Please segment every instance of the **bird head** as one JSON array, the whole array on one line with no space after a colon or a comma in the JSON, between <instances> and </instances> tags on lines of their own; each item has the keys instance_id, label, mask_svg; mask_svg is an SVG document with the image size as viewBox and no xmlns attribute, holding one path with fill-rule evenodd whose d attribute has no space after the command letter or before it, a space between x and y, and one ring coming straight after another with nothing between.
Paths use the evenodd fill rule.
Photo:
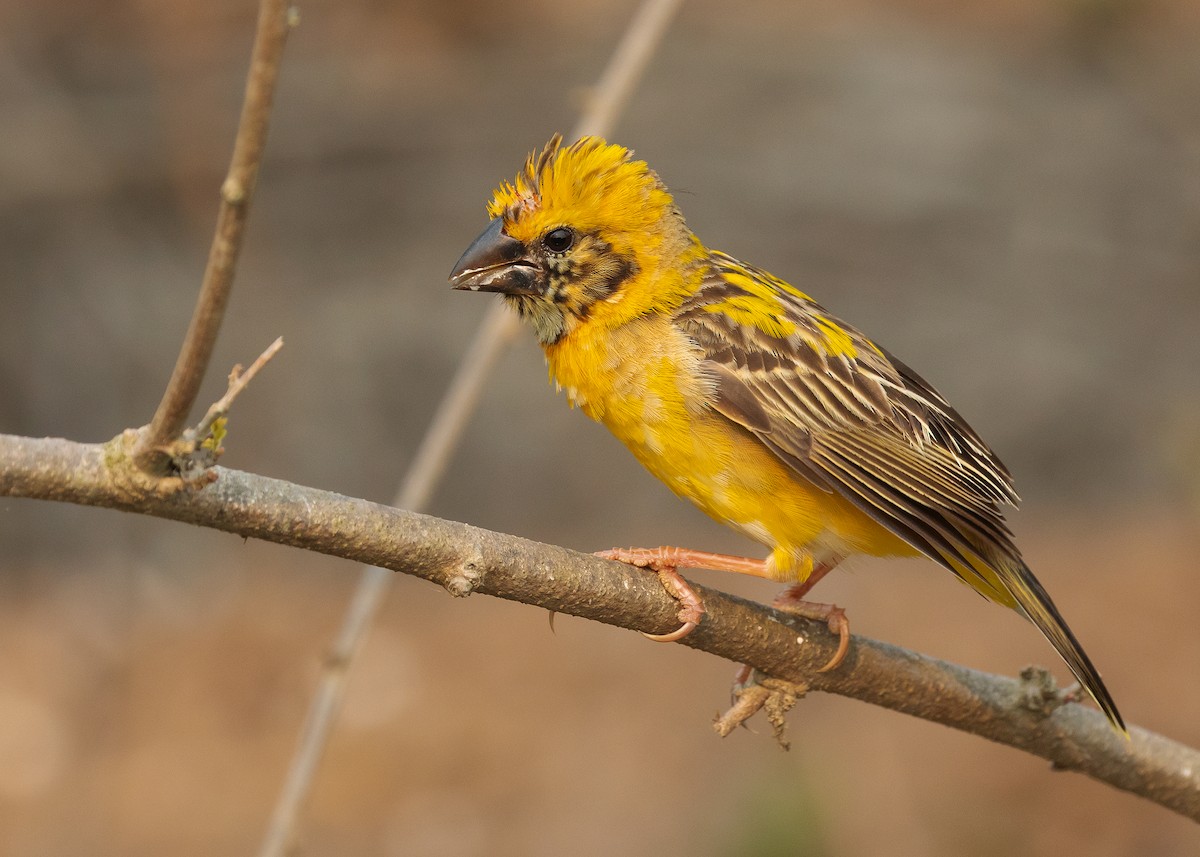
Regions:
<instances>
[{"instance_id":1,"label":"bird head","mask_svg":"<svg viewBox=\"0 0 1200 857\"><path fill-rule=\"evenodd\" d=\"M585 137L566 147L556 134L541 152L532 154L514 181L500 184L487 208L492 222L459 259L449 279L455 289L501 293L533 326L542 344L552 344L596 313L633 316L648 309L631 292L633 282L652 282L655 278L638 276L669 267L696 242L687 229L670 193L644 161L634 160L630 150L595 137Z\"/></svg>"}]
</instances>

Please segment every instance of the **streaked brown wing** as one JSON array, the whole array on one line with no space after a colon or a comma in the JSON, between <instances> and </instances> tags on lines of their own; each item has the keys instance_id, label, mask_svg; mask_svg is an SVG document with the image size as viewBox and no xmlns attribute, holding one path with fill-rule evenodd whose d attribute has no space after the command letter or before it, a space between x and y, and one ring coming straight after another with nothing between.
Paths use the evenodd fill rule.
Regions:
<instances>
[{"instance_id":1,"label":"streaked brown wing","mask_svg":"<svg viewBox=\"0 0 1200 857\"><path fill-rule=\"evenodd\" d=\"M802 294L767 273L717 253L702 287L677 313L677 323L697 342L719 384L715 409L752 432L780 458L809 480L846 497L873 519L955 573L971 575L969 583L987 594L996 587L974 574L968 554L1019 557L1000 507L1018 502L1008 470L954 409L913 371ZM746 320L770 316L758 326Z\"/></svg>"}]
</instances>

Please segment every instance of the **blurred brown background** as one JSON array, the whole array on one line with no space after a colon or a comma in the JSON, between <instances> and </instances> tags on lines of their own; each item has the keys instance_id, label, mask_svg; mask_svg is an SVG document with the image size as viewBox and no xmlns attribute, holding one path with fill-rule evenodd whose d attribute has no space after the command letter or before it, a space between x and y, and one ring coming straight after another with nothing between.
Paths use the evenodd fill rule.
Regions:
<instances>
[{"instance_id":1,"label":"blurred brown background","mask_svg":"<svg viewBox=\"0 0 1200 857\"><path fill-rule=\"evenodd\" d=\"M735 4L688 2L614 137L651 161L705 241L786 277L877 338L937 384L1006 458L1027 501L1015 524L1028 558L1072 622L1131 721L1200 745L1199 627L1200 393L1200 8L1191 0L1014 0L969 6L918 0ZM400 578L364 654L304 825L304 853L450 855L1046 855L1197 854L1200 833L1166 811L1002 747L836 697L809 697L789 717L793 751L781 753L762 726L718 741L708 722L726 703L731 664L564 616L552 635L543 612L480 597L456 602L426 583ZM244 261L203 402L219 396L225 372L282 333L288 346L235 407L225 464L377 500L389 498L489 299L449 292L444 277L481 227L489 190L555 131L567 131L633 8L632 2L312 2L290 42ZM169 523L103 511L0 499L0 847L3 855L253 854L290 754L320 660L357 576L350 564ZM98 441L148 420L168 375L197 290L236 119L255 13L251 1L0 0L0 431ZM733 552L758 550L671 497L610 438L552 394L536 347L524 338L500 365L432 513L581 549L666 542ZM1033 627L975 597L929 563L857 561L817 592L849 608L856 631L1009 675L1031 661L1061 667ZM701 573L704 582L768 600L772 587Z\"/></svg>"}]
</instances>

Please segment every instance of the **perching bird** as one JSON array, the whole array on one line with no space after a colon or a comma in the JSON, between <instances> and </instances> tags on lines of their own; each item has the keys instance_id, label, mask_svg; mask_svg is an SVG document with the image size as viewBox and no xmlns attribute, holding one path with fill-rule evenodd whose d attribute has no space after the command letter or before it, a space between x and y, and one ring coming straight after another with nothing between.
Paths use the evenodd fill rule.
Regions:
<instances>
[{"instance_id":1,"label":"perching bird","mask_svg":"<svg viewBox=\"0 0 1200 857\"><path fill-rule=\"evenodd\" d=\"M684 626L667 640L689 633L704 613L699 599L674 570L676 566L721 569L792 583L789 598L795 611L825 619L843 636L834 667L848 643L846 619L838 608L799 600L810 586L848 555L899 556L925 554L987 598L1022 613L1041 630L1115 727L1124 732L1122 719L1099 674L1013 542L1002 508L1018 502L1008 469L942 396L905 364L782 279L707 247L689 230L670 193L655 173L625 148L591 136L564 147L558 135L530 158L513 183L502 183L487 208L492 223L462 256L450 277L454 288L498 293L533 327L558 386L589 416L605 424L656 477L711 516L772 549L765 561L668 548L606 552L608 556L659 570L667 587L681 601Z\"/></svg>"}]
</instances>

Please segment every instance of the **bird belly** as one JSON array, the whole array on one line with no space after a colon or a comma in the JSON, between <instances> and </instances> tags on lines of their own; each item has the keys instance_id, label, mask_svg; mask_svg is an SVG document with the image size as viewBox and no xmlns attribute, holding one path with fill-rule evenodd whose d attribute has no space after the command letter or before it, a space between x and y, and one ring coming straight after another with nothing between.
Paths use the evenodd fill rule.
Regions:
<instances>
[{"instance_id":1,"label":"bird belly","mask_svg":"<svg viewBox=\"0 0 1200 857\"><path fill-rule=\"evenodd\" d=\"M817 562L859 554L887 556L916 554L915 550L836 493L822 489L789 467L749 433L715 413L691 419L685 431L669 433L676 440L661 452L629 444L636 457L677 494L692 501L708 515L772 549L768 569L775 580L794 582L806 580Z\"/></svg>"},{"instance_id":2,"label":"bird belly","mask_svg":"<svg viewBox=\"0 0 1200 857\"><path fill-rule=\"evenodd\" d=\"M769 568L776 579L795 582L806 579L815 561L861 553L883 556L913 554L917 552L838 494L819 487L788 466L751 434L712 409L713 382L705 377L687 339L670 325L648 329L650 321L642 327L613 332L602 342L577 336L546 350L551 373L575 404L589 416L601 422L630 449L636 458L675 493L690 500L708 515L772 549Z\"/></svg>"}]
</instances>

